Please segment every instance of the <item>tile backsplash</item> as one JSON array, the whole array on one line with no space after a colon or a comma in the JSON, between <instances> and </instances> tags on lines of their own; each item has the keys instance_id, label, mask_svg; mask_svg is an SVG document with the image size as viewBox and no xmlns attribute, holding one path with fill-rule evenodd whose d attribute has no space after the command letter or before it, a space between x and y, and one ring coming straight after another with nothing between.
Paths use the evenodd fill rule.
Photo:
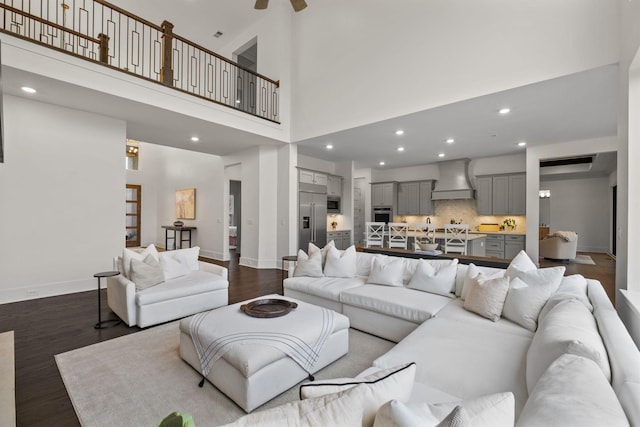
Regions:
<instances>
[{"instance_id":1,"label":"tile backsplash","mask_svg":"<svg viewBox=\"0 0 640 427\"><path fill-rule=\"evenodd\" d=\"M458 222L469 224L471 230L476 230L479 225L483 223L495 223L502 225L505 218L513 218L516 222L516 228L514 232L526 233L526 216L492 216L478 215L477 210L477 204L476 200L440 200L435 202L435 214L428 216L396 216L395 221L405 221L410 224L415 223L424 223L429 216L432 223L436 224L440 229L445 224L450 223L452 219Z\"/></svg>"}]
</instances>

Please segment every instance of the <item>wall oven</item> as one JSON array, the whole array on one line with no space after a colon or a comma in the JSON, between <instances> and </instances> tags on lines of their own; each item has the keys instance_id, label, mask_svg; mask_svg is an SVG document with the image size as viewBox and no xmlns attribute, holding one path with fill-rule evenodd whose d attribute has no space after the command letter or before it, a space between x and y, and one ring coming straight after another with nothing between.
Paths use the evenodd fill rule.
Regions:
<instances>
[{"instance_id":1,"label":"wall oven","mask_svg":"<svg viewBox=\"0 0 640 427\"><path fill-rule=\"evenodd\" d=\"M334 214L341 214L341 198L337 196L328 196L327 199L327 213Z\"/></svg>"},{"instance_id":2,"label":"wall oven","mask_svg":"<svg viewBox=\"0 0 640 427\"><path fill-rule=\"evenodd\" d=\"M386 224L393 221L393 215L392 208L388 207L374 207L373 209L372 222L383 222Z\"/></svg>"}]
</instances>

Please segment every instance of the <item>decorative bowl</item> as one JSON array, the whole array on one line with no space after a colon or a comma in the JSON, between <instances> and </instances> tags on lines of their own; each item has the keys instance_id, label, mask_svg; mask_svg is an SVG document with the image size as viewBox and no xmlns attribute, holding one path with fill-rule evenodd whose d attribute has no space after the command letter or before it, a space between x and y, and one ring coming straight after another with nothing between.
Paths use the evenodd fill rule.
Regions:
<instances>
[{"instance_id":1,"label":"decorative bowl","mask_svg":"<svg viewBox=\"0 0 640 427\"><path fill-rule=\"evenodd\" d=\"M437 249L438 245L438 243L419 243L419 246L421 250L426 251L434 251Z\"/></svg>"}]
</instances>

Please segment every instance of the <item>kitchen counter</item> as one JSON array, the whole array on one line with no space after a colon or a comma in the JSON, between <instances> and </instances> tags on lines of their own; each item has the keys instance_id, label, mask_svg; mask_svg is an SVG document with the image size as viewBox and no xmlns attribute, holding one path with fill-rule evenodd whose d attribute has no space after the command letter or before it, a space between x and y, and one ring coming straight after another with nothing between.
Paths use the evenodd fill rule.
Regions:
<instances>
[{"instance_id":1,"label":"kitchen counter","mask_svg":"<svg viewBox=\"0 0 640 427\"><path fill-rule=\"evenodd\" d=\"M500 235L518 235L525 236L527 232L515 231L502 231L490 232L482 231L484 232L476 231L471 231L470 229L469 234L473 234L478 235L476 234L493 235L491 234Z\"/></svg>"},{"instance_id":2,"label":"kitchen counter","mask_svg":"<svg viewBox=\"0 0 640 427\"><path fill-rule=\"evenodd\" d=\"M457 258L461 264L465 264L474 263L474 265L498 268L507 268L511 260L478 256L465 255L457 254L450 254L430 255L409 250L394 248L374 248L358 247L357 250L364 252L373 253L410 258L439 259L452 259Z\"/></svg>"}]
</instances>

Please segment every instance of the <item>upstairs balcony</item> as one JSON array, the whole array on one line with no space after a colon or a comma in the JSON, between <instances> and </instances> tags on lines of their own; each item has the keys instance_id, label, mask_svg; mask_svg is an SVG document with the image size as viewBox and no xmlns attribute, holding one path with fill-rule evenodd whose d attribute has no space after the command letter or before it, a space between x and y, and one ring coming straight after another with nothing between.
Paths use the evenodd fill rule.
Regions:
<instances>
[{"instance_id":1,"label":"upstairs balcony","mask_svg":"<svg viewBox=\"0 0 640 427\"><path fill-rule=\"evenodd\" d=\"M173 32L173 25L167 21L157 25L103 0L0 0L0 32L5 33L150 81L275 123L279 123L279 82L244 67Z\"/></svg>"}]
</instances>

